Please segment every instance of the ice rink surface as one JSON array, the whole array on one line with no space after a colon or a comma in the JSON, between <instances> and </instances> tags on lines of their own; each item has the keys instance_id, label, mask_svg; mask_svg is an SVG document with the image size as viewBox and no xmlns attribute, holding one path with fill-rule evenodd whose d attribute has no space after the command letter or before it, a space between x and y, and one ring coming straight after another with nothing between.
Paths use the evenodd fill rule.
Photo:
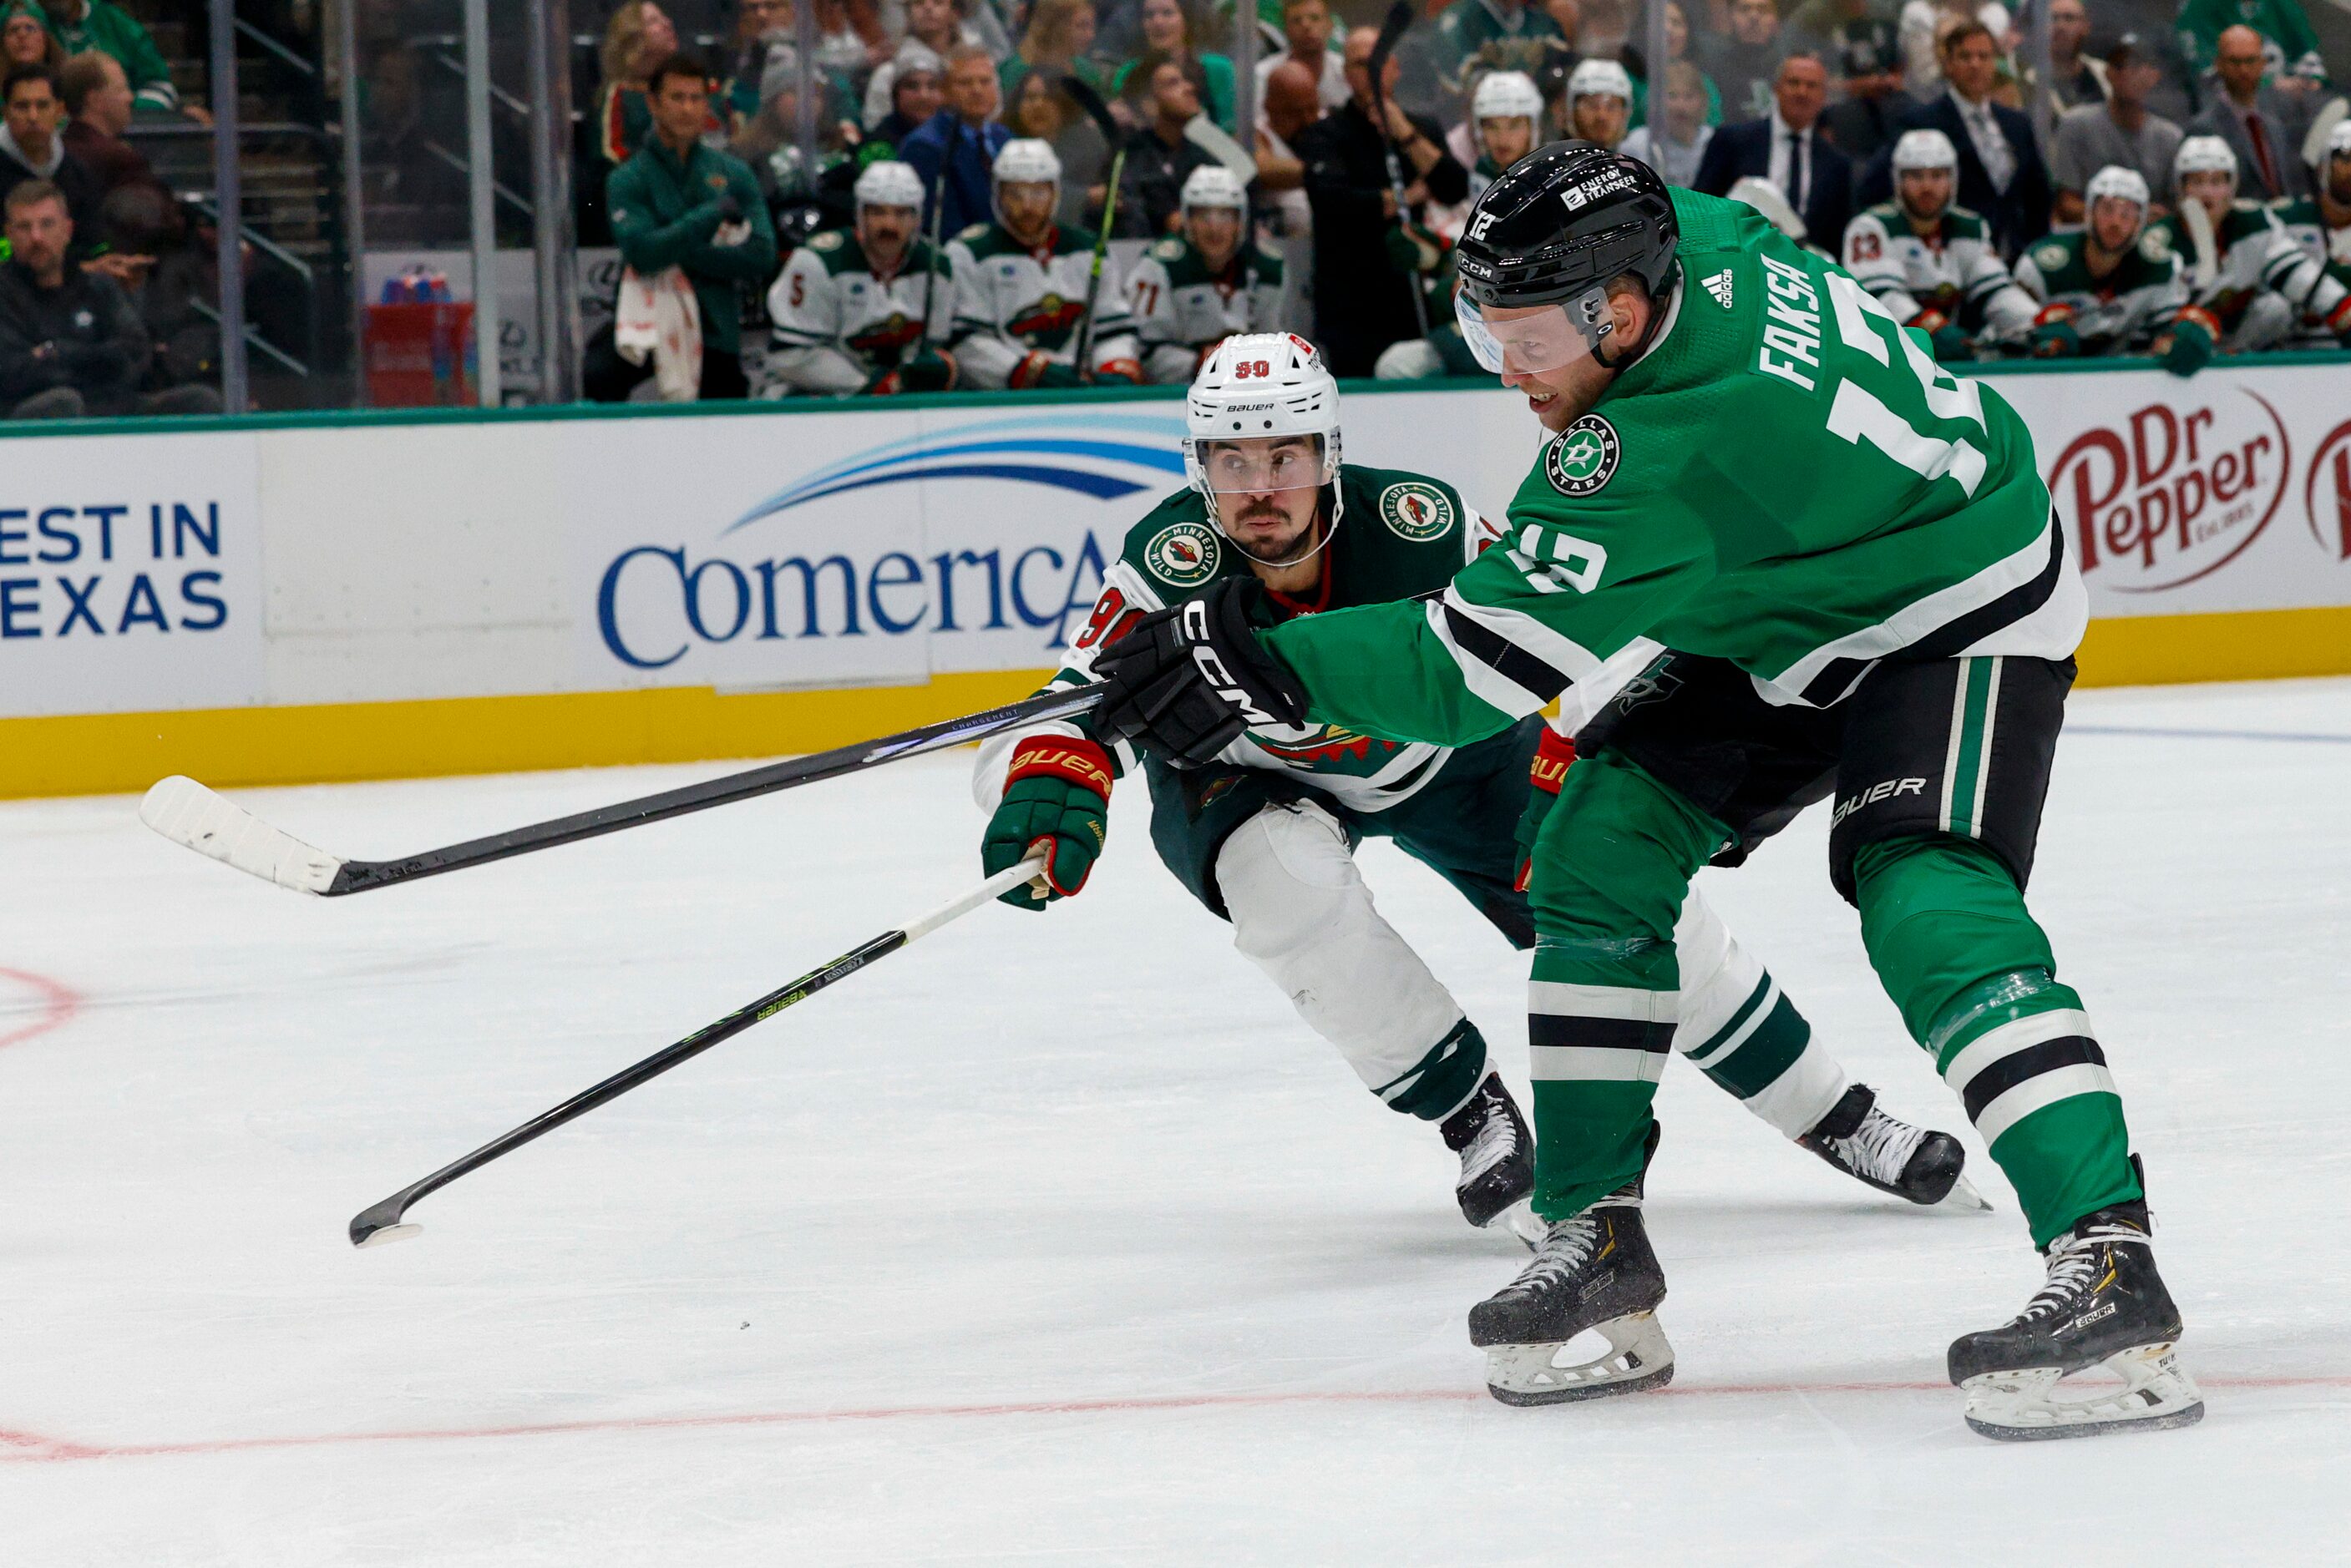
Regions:
<instances>
[{"instance_id":1,"label":"ice rink surface","mask_svg":"<svg viewBox=\"0 0 2351 1568\"><path fill-rule=\"evenodd\" d=\"M420 1240L354 1252L350 1215L505 1128L977 879L977 827L959 753L357 899L311 900L240 877L149 835L128 796L0 806L0 1563L64 1564L721 1565L834 1563L2302 1563L2351 1557L2351 681L2082 694L2060 760L2032 899L2098 1023L2149 1169L2163 1260L2210 1414L2187 1432L2007 1447L1970 1435L1942 1371L1948 1340L2016 1312L2041 1279L2010 1193L1865 968L1853 916L1825 885L1821 812L1708 891L1847 1062L1898 1113L1960 1130L1996 1216L1921 1213L1866 1192L1770 1133L1678 1061L1663 1085L1650 1211L1679 1374L1669 1392L1534 1411L1491 1402L1463 1317L1524 1255L1460 1224L1435 1130L1383 1110L1181 892L1150 852L1141 791L1122 790L1107 858L1081 899L1036 918L992 907L419 1205ZM397 855L726 770L708 766L245 793L240 798L292 831L349 856ZM1435 877L1378 845L1364 858L1383 905L1480 1020L1523 1088L1522 963Z\"/></svg>"}]
</instances>

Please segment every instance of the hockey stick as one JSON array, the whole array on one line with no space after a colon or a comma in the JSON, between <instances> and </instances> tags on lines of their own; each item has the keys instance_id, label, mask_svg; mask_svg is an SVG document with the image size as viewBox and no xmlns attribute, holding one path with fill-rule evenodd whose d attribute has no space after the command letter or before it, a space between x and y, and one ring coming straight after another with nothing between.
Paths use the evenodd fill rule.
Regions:
<instances>
[{"instance_id":1,"label":"hockey stick","mask_svg":"<svg viewBox=\"0 0 2351 1568\"><path fill-rule=\"evenodd\" d=\"M160 781L145 794L139 815L150 827L176 843L281 887L329 898L355 893L469 867L853 773L898 759L935 752L1031 723L1079 715L1100 703L1103 687L1092 685L1040 693L1019 702L839 749L779 763L393 860L368 861L340 858L282 832L192 779L176 775Z\"/></svg>"},{"instance_id":2,"label":"hockey stick","mask_svg":"<svg viewBox=\"0 0 2351 1568\"><path fill-rule=\"evenodd\" d=\"M416 1235L422 1227L402 1219L407 1210L421 1199L549 1132L600 1106L914 941L1045 870L1047 857L1039 854L1000 872L904 927L885 932L597 1084L356 1215L350 1223L349 1236L355 1248L379 1244Z\"/></svg>"},{"instance_id":3,"label":"hockey stick","mask_svg":"<svg viewBox=\"0 0 2351 1568\"><path fill-rule=\"evenodd\" d=\"M1245 187L1256 180L1258 171L1254 157L1203 111L1186 124L1184 134L1186 140L1217 161Z\"/></svg>"},{"instance_id":4,"label":"hockey stick","mask_svg":"<svg viewBox=\"0 0 2351 1568\"><path fill-rule=\"evenodd\" d=\"M928 239L929 250L926 271L924 325L917 353L928 351L934 338L935 295L940 264L944 213L945 178L943 173L937 198L934 202Z\"/></svg>"},{"instance_id":5,"label":"hockey stick","mask_svg":"<svg viewBox=\"0 0 2351 1568\"><path fill-rule=\"evenodd\" d=\"M1386 15L1367 62L1369 79L1374 100L1375 128L1380 137L1396 210L1395 220L1402 230L1409 231L1410 216L1401 161L1387 125L1387 99L1384 79L1384 68L1395 47L1416 18L1412 0L1396 0ZM1420 337L1426 339L1430 332L1427 305L1419 275L1416 271L1406 277Z\"/></svg>"},{"instance_id":6,"label":"hockey stick","mask_svg":"<svg viewBox=\"0 0 2351 1568\"><path fill-rule=\"evenodd\" d=\"M1107 181L1102 220L1095 238L1082 318L1081 323L1074 364L1079 375L1090 384L1094 378L1090 358L1095 332L1095 313L1110 234L1114 218L1126 150L1124 139L1106 104L1092 88L1073 74L1063 77L1063 90L1095 123L1113 152Z\"/></svg>"}]
</instances>

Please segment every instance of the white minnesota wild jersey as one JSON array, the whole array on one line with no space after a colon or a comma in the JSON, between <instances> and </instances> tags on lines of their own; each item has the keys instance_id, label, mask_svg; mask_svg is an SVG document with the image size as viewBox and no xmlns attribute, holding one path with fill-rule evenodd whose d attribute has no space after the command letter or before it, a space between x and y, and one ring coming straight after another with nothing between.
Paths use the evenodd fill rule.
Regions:
<instances>
[{"instance_id":1,"label":"white minnesota wild jersey","mask_svg":"<svg viewBox=\"0 0 2351 1568\"><path fill-rule=\"evenodd\" d=\"M1850 221L1844 237L1843 265L1900 321L1907 325L1930 311L1968 330L2005 335L2029 328L2034 311L1999 257L1980 216L1958 205L1948 206L1929 234L1918 234L1898 202L1887 202L1867 209Z\"/></svg>"},{"instance_id":2,"label":"white minnesota wild jersey","mask_svg":"<svg viewBox=\"0 0 2351 1568\"><path fill-rule=\"evenodd\" d=\"M1175 236L1155 243L1130 274L1125 295L1144 351L1147 379L1159 384L1189 384L1204 352L1229 335L1278 331L1284 275L1282 261L1252 244L1243 244L1221 270L1212 270L1187 237Z\"/></svg>"},{"instance_id":3,"label":"white minnesota wild jersey","mask_svg":"<svg viewBox=\"0 0 2351 1568\"><path fill-rule=\"evenodd\" d=\"M899 365L923 341L926 300L946 316L954 286L942 259L935 289L932 283L932 253L926 244L915 241L898 269L888 279L877 276L855 236L843 231L818 233L794 253L768 293L771 372L796 391L820 394L852 393ZM944 341L947 325L943 319L935 337Z\"/></svg>"},{"instance_id":4,"label":"white minnesota wild jersey","mask_svg":"<svg viewBox=\"0 0 2351 1568\"><path fill-rule=\"evenodd\" d=\"M1019 377L1024 363L1048 362L1071 368L1086 303L1094 235L1075 226L1056 225L1046 243L1033 249L1021 244L997 223L970 225L947 244L947 254L956 283L954 339L959 365L969 384L989 389L1032 383ZM1107 258L1089 370L1137 356L1131 322Z\"/></svg>"}]
</instances>

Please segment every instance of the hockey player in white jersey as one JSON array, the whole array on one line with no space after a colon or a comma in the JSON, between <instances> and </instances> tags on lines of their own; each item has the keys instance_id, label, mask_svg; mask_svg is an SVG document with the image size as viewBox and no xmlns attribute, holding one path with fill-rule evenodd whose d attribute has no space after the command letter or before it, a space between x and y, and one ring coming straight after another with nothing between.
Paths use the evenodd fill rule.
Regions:
<instances>
[{"instance_id":1,"label":"hockey player in white jersey","mask_svg":"<svg viewBox=\"0 0 2351 1568\"><path fill-rule=\"evenodd\" d=\"M2100 170L2085 186L2085 224L2080 232L2049 234L2028 248L2014 268L2018 284L2038 306L2029 340L2034 357L2061 358L2139 351L2173 320L2189 298L2178 258L2167 246L2143 244L2151 197L2146 180L2137 170L2111 164Z\"/></svg>"},{"instance_id":2,"label":"hockey player in white jersey","mask_svg":"<svg viewBox=\"0 0 2351 1568\"><path fill-rule=\"evenodd\" d=\"M1954 202L1959 157L1951 140L1939 130L1916 129L1902 134L1890 155L1896 200L1866 209L1850 221L1844 237L1843 262L1847 271L1902 323L1928 334L1938 360L1962 361L1975 358L1979 338L2003 341L2022 337L2032 327L2035 307L2004 266L1981 216Z\"/></svg>"},{"instance_id":3,"label":"hockey player in white jersey","mask_svg":"<svg viewBox=\"0 0 2351 1568\"><path fill-rule=\"evenodd\" d=\"M1493 71L1480 79L1473 94L1471 130L1479 155L1469 173L1468 198L1472 202L1508 167L1534 148L1545 104L1534 79L1520 71Z\"/></svg>"},{"instance_id":4,"label":"hockey player in white jersey","mask_svg":"<svg viewBox=\"0 0 2351 1568\"><path fill-rule=\"evenodd\" d=\"M2236 197L2240 167L2227 141L2217 136L2189 136L2182 141L2174 158L2175 182L2181 201L2179 210L2149 225L2144 244L2154 253L2179 255L2189 298L2155 344L2155 350L2175 375L2190 376L2216 352L2240 354L2279 347L2294 328L2296 312L2266 279L2271 260L2293 242L2266 206Z\"/></svg>"},{"instance_id":5,"label":"hockey player in white jersey","mask_svg":"<svg viewBox=\"0 0 2351 1568\"><path fill-rule=\"evenodd\" d=\"M1168 868L1205 907L1231 922L1234 943L1391 1109L1435 1124L1461 1163L1455 1195L1466 1220L1483 1227L1521 1208L1531 1179L1529 1133L1473 1022L1412 947L1380 916L1353 857L1361 837L1384 836L1446 877L1514 947L1534 942L1521 875L1524 840L1542 820L1574 755L1568 735L1537 716L1467 748L1397 742L1321 727L1249 730L1208 768L1181 770L1096 734L1088 717L1009 732L982 745L973 784L987 812L982 862L992 874L1044 847L1046 877L1005 900L1032 909L1081 890L1102 847L1114 778L1141 770L1151 790L1153 843ZM1228 338L1202 369L1187 400L1186 488L1165 499L1132 529L1052 686L1087 681L1098 655L1144 613L1196 598L1222 578L1255 579L1270 620L1429 593L1500 535L1447 483L1426 476L1342 462L1336 382L1302 338L1272 335ZM1889 1117L1826 1051L1781 989L1693 892L1676 931L1681 997L1673 1044L1765 1123L1857 1179L1913 1202L1981 1205L1959 1175L1964 1154L1954 1139ZM1656 649L1641 643L1573 690L1559 723L1572 729L1637 674Z\"/></svg>"},{"instance_id":6,"label":"hockey player in white jersey","mask_svg":"<svg viewBox=\"0 0 2351 1568\"><path fill-rule=\"evenodd\" d=\"M1154 384L1187 385L1217 345L1231 335L1276 331L1284 282L1282 261L1249 241L1248 195L1238 177L1221 164L1208 163L1191 171L1180 191L1181 233L1154 243L1132 271L1125 288L1147 378Z\"/></svg>"},{"instance_id":7,"label":"hockey player in white jersey","mask_svg":"<svg viewBox=\"0 0 2351 1568\"><path fill-rule=\"evenodd\" d=\"M983 389L1071 388L1092 382L1137 384L1144 379L1124 298L1105 266L1087 367L1074 364L1086 311L1094 234L1055 222L1062 168L1051 147L1041 140L1016 139L1002 146L992 163L994 221L970 225L948 243L947 254L956 286L952 344L967 383Z\"/></svg>"},{"instance_id":8,"label":"hockey player in white jersey","mask_svg":"<svg viewBox=\"0 0 2351 1568\"><path fill-rule=\"evenodd\" d=\"M2275 208L2277 219L2297 249L2292 253L2281 247L2272 254L2266 281L2300 313L2299 344L2351 346L2351 117L2335 122L2318 151L2313 168L2313 193Z\"/></svg>"},{"instance_id":9,"label":"hockey player in white jersey","mask_svg":"<svg viewBox=\"0 0 2351 1568\"><path fill-rule=\"evenodd\" d=\"M770 369L792 392L820 395L951 390L958 379L955 358L935 342L945 338L953 286L945 264L917 234L925 195L916 171L902 161L879 161L863 170L853 185L854 220L851 231L822 231L796 251L769 290Z\"/></svg>"}]
</instances>

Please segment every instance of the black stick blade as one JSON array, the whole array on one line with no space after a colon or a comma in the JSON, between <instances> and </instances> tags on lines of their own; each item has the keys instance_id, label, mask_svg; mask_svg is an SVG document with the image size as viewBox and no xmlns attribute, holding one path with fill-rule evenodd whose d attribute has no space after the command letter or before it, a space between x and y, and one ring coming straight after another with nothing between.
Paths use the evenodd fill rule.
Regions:
<instances>
[{"instance_id":1,"label":"black stick blade","mask_svg":"<svg viewBox=\"0 0 2351 1568\"><path fill-rule=\"evenodd\" d=\"M1115 149L1123 146L1123 135L1104 100L1092 87L1073 74L1064 74L1061 79L1060 88L1099 128L1110 147Z\"/></svg>"},{"instance_id":2,"label":"black stick blade","mask_svg":"<svg viewBox=\"0 0 2351 1568\"><path fill-rule=\"evenodd\" d=\"M1397 44L1416 21L1416 12L1410 0L1395 0L1384 17L1367 65L1375 91L1384 91L1380 80L1381 68Z\"/></svg>"},{"instance_id":3,"label":"black stick blade","mask_svg":"<svg viewBox=\"0 0 2351 1568\"><path fill-rule=\"evenodd\" d=\"M402 1220L409 1193L403 1191L371 1206L352 1219L349 1227L350 1241L355 1248L381 1245L414 1236L421 1232L421 1226Z\"/></svg>"}]
</instances>

